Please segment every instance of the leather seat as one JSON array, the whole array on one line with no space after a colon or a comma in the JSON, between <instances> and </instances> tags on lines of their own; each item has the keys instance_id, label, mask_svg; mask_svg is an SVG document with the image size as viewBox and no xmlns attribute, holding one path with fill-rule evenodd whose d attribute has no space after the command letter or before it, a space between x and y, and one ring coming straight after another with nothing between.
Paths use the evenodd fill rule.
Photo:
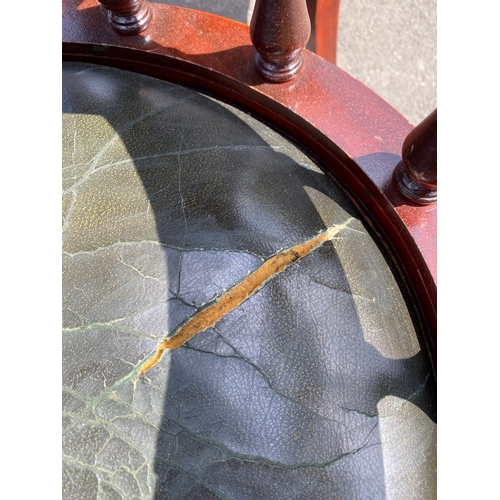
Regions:
<instances>
[{"instance_id":1,"label":"leather seat","mask_svg":"<svg viewBox=\"0 0 500 500\"><path fill-rule=\"evenodd\" d=\"M64 498L314 498L435 498L436 406L434 377L413 314L379 243L355 207L330 174L286 138L245 113L201 93L149 77L112 68L80 63L63 63L63 272ZM168 353L142 376L137 368L154 353L162 339L280 252L307 241L330 227L347 223L334 237L268 280L256 293L180 347Z\"/></svg>"}]
</instances>

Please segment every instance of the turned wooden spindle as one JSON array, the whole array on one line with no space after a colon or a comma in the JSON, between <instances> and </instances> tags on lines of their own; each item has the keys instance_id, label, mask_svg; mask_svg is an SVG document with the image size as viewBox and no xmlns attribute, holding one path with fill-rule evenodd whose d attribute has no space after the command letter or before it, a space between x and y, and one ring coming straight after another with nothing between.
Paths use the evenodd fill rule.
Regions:
<instances>
[{"instance_id":1,"label":"turned wooden spindle","mask_svg":"<svg viewBox=\"0 0 500 500\"><path fill-rule=\"evenodd\" d=\"M437 198L437 109L436 109L410 132L403 143L402 152L402 159L396 167L394 174L394 179L401 193L407 198L419 204L428 204L436 202Z\"/></svg>"},{"instance_id":2,"label":"turned wooden spindle","mask_svg":"<svg viewBox=\"0 0 500 500\"><path fill-rule=\"evenodd\" d=\"M252 42L257 52L255 58L257 70L267 79L276 82L284 82L292 79L298 74L303 65L302 51L307 44L311 31L310 19L308 13L306 0L256 0L250 27L250 34Z\"/></svg>"},{"instance_id":3,"label":"turned wooden spindle","mask_svg":"<svg viewBox=\"0 0 500 500\"><path fill-rule=\"evenodd\" d=\"M114 30L121 35L135 35L141 32L147 28L152 18L152 12L147 0L98 0L107 10L108 20Z\"/></svg>"}]
</instances>

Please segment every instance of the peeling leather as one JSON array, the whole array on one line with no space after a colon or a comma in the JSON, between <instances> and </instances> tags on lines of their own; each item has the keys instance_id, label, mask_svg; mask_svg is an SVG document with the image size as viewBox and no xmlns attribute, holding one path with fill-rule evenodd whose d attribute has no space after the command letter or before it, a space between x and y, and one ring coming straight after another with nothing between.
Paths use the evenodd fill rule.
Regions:
<instances>
[{"instance_id":1,"label":"peeling leather","mask_svg":"<svg viewBox=\"0 0 500 500\"><path fill-rule=\"evenodd\" d=\"M293 264L297 264L302 259L318 248L327 241L331 241L335 235L347 227L350 222L355 219L351 218L343 224L335 225L304 243L300 243L291 248L283 250L266 260L259 268L237 283L217 296L205 307L199 310L184 322L170 335L162 341L157 350L140 368L139 372L142 376L160 360L162 355L180 347L196 335L203 332L207 329L214 327L232 311L242 306L244 302L257 293L273 279Z\"/></svg>"},{"instance_id":2,"label":"peeling leather","mask_svg":"<svg viewBox=\"0 0 500 500\"><path fill-rule=\"evenodd\" d=\"M145 498L301 499L436 498L435 464L436 418L435 381L401 292L382 253L363 226L362 219L340 187L293 144L244 113L188 89L125 71L77 63L63 64L63 499L122 499ZM160 340L207 303L237 283L278 252L309 239L333 225L351 218L357 219L339 235L285 270L216 324L166 356L142 377L136 377L139 365L154 352Z\"/></svg>"}]
</instances>

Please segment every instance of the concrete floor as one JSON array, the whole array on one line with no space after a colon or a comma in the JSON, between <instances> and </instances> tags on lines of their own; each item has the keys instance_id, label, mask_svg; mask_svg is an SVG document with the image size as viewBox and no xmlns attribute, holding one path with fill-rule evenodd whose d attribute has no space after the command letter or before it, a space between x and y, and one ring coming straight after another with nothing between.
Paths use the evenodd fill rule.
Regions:
<instances>
[{"instance_id":1,"label":"concrete floor","mask_svg":"<svg viewBox=\"0 0 500 500\"><path fill-rule=\"evenodd\" d=\"M436 47L437 27L437 0L380 0L376 1L362 0L343 0L340 5L340 18L338 32L337 65L368 86L393 106L413 124L417 124L437 106L437 51ZM202 10L249 24L255 0L155 0L160 2Z\"/></svg>"},{"instance_id":2,"label":"concrete floor","mask_svg":"<svg viewBox=\"0 0 500 500\"><path fill-rule=\"evenodd\" d=\"M375 91L414 124L418 123L437 107L437 87L436 83L437 61L436 0L380 0L376 1L358 0L341 0L338 38L337 59L338 66L343 69Z\"/></svg>"}]
</instances>

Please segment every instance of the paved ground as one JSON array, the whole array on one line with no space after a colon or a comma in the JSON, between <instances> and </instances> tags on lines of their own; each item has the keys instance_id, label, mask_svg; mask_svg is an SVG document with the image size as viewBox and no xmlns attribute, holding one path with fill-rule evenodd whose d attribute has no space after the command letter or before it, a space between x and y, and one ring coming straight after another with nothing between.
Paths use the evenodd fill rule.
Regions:
<instances>
[{"instance_id":1,"label":"paved ground","mask_svg":"<svg viewBox=\"0 0 500 500\"><path fill-rule=\"evenodd\" d=\"M417 124L436 107L436 68L437 64L436 49L436 0L342 0L341 5L338 37L337 60L338 66L345 70L371 88L398 110L413 124ZM163 2L202 10L234 19L241 22L249 23L255 0L155 0Z\"/></svg>"},{"instance_id":2,"label":"paved ground","mask_svg":"<svg viewBox=\"0 0 500 500\"><path fill-rule=\"evenodd\" d=\"M436 45L436 0L347 0L341 1L338 39L337 60L338 66L345 70L371 88L397 109L413 124L417 124L437 106L436 72L437 68Z\"/></svg>"}]
</instances>

